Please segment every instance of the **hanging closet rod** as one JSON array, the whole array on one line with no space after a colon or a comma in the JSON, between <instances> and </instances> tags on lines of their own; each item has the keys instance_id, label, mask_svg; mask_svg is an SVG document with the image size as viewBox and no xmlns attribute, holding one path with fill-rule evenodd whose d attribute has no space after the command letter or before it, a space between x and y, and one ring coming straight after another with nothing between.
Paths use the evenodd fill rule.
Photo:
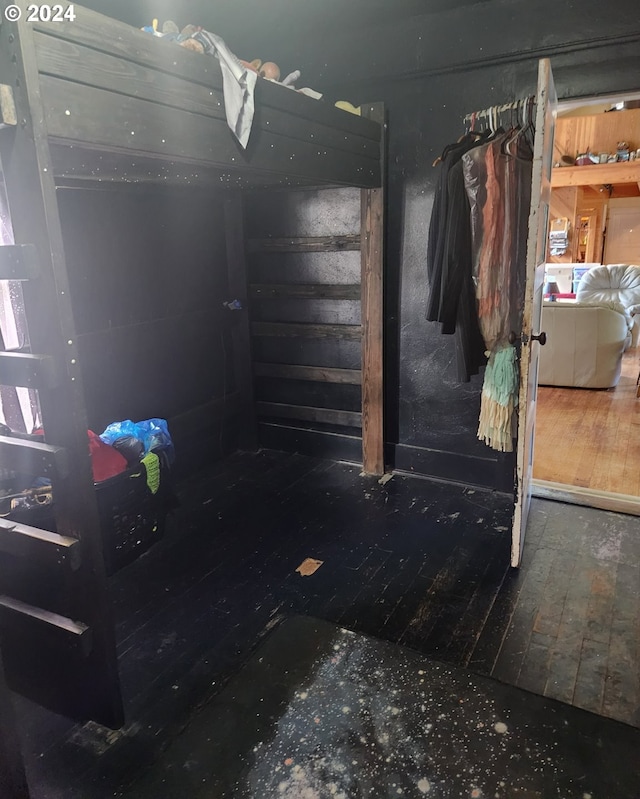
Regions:
<instances>
[{"instance_id":1,"label":"hanging closet rod","mask_svg":"<svg viewBox=\"0 0 640 799\"><path fill-rule=\"evenodd\" d=\"M477 119L487 117L493 117L498 114L502 113L506 111L513 110L523 107L529 102L533 102L535 99L534 95L512 102L497 106L493 106L489 108L467 114L463 119L463 123L474 121Z\"/></svg>"}]
</instances>

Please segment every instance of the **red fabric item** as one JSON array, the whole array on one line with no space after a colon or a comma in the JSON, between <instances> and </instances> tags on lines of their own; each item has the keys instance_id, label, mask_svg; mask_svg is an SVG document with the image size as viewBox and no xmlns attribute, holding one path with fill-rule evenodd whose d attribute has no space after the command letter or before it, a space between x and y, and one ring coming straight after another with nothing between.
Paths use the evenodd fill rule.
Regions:
<instances>
[{"instance_id":1,"label":"red fabric item","mask_svg":"<svg viewBox=\"0 0 640 799\"><path fill-rule=\"evenodd\" d=\"M100 482L121 473L127 469L127 461L120 453L111 446L105 443L92 431L88 429L89 447L91 456L94 482Z\"/></svg>"}]
</instances>

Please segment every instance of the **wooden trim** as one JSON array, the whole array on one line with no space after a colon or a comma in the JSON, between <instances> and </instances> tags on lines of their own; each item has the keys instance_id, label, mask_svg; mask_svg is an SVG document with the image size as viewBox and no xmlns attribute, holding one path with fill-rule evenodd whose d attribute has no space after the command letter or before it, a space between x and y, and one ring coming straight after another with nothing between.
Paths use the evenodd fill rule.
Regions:
<instances>
[{"instance_id":1,"label":"wooden trim","mask_svg":"<svg viewBox=\"0 0 640 799\"><path fill-rule=\"evenodd\" d=\"M361 243L360 234L352 234L348 235L341 235L312 237L296 236L292 237L248 239L248 253L270 253L311 252L356 251L360 249Z\"/></svg>"},{"instance_id":2,"label":"wooden trim","mask_svg":"<svg viewBox=\"0 0 640 799\"><path fill-rule=\"evenodd\" d=\"M239 408L242 418L239 440L239 448L251 451L258 450L258 434L253 382L251 332L247 296L247 269L245 252L244 207L241 193L235 190L224 199L225 228L229 298L239 300L242 307L241 311L228 311L235 316L231 332L233 347L234 372L237 390L239 394Z\"/></svg>"},{"instance_id":3,"label":"wooden trim","mask_svg":"<svg viewBox=\"0 0 640 799\"><path fill-rule=\"evenodd\" d=\"M469 455L443 451L435 448L421 447L404 444L389 445L389 459L394 465L394 472L450 483L497 491L513 497L513 481L514 453L499 453L487 449L487 456Z\"/></svg>"},{"instance_id":4,"label":"wooden trim","mask_svg":"<svg viewBox=\"0 0 640 799\"><path fill-rule=\"evenodd\" d=\"M294 323L252 322L251 331L253 336L324 338L337 338L355 340L361 340L361 327L357 325L339 325Z\"/></svg>"},{"instance_id":5,"label":"wooden trim","mask_svg":"<svg viewBox=\"0 0 640 799\"><path fill-rule=\"evenodd\" d=\"M38 258L36 248L31 244L0 245L0 280L17 280L22 281L31 280L37 277L39 271L38 264Z\"/></svg>"},{"instance_id":6,"label":"wooden trim","mask_svg":"<svg viewBox=\"0 0 640 799\"><path fill-rule=\"evenodd\" d=\"M635 496L584 488L547 481L534 479L532 483L532 496L542 499L546 499L571 504L589 507L636 516L640 516L640 497Z\"/></svg>"},{"instance_id":7,"label":"wooden trim","mask_svg":"<svg viewBox=\"0 0 640 799\"><path fill-rule=\"evenodd\" d=\"M588 186L630 183L640 183L640 162L636 161L571 167L557 167L552 170L551 183L552 188L567 186Z\"/></svg>"},{"instance_id":8,"label":"wooden trim","mask_svg":"<svg viewBox=\"0 0 640 799\"><path fill-rule=\"evenodd\" d=\"M79 540L4 519L0 519L0 551L21 557L32 559L38 561L49 560L57 566L64 565L75 571L79 567L81 560L81 550Z\"/></svg>"},{"instance_id":9,"label":"wooden trim","mask_svg":"<svg viewBox=\"0 0 640 799\"><path fill-rule=\"evenodd\" d=\"M359 385L362 379L360 370L344 369L340 368L268 363L262 363L256 362L254 366L254 372L256 376L308 381Z\"/></svg>"},{"instance_id":10,"label":"wooden trim","mask_svg":"<svg viewBox=\"0 0 640 799\"><path fill-rule=\"evenodd\" d=\"M337 425L360 427L362 418L360 413L341 410L292 405L287 404L259 401L256 406L260 417L271 417L301 420Z\"/></svg>"},{"instance_id":11,"label":"wooden trim","mask_svg":"<svg viewBox=\"0 0 640 799\"><path fill-rule=\"evenodd\" d=\"M383 367L384 290L383 283L384 261L384 191L382 187L363 190L361 194L361 226L362 230L361 269L362 303L361 307L362 329L362 409L363 471L368 474L384 475ZM363 114L384 126L384 106L379 103L362 107ZM381 147L381 160L384 165L384 141Z\"/></svg>"},{"instance_id":12,"label":"wooden trim","mask_svg":"<svg viewBox=\"0 0 640 799\"><path fill-rule=\"evenodd\" d=\"M360 300L360 284L337 284L250 284L250 294L253 300L265 300L282 298L317 299L352 300Z\"/></svg>"},{"instance_id":13,"label":"wooden trim","mask_svg":"<svg viewBox=\"0 0 640 799\"><path fill-rule=\"evenodd\" d=\"M25 353L9 352L0 352L0 385L28 387L34 389L52 388L57 384L58 379L53 360L50 356Z\"/></svg>"},{"instance_id":14,"label":"wooden trim","mask_svg":"<svg viewBox=\"0 0 640 799\"><path fill-rule=\"evenodd\" d=\"M35 475L57 479L66 477L69 471L67 452L65 448L41 443L21 438L0 436L0 461L4 467L21 474Z\"/></svg>"}]
</instances>

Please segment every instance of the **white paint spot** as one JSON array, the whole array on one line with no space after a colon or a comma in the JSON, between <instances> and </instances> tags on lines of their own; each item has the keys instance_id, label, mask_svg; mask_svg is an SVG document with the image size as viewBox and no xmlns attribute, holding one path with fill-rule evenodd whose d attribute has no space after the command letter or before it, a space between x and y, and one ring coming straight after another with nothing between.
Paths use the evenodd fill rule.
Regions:
<instances>
[{"instance_id":1,"label":"white paint spot","mask_svg":"<svg viewBox=\"0 0 640 799\"><path fill-rule=\"evenodd\" d=\"M494 726L494 730L498 733L500 734L504 734L508 732L508 728L506 724L502 722L497 722Z\"/></svg>"},{"instance_id":2,"label":"white paint spot","mask_svg":"<svg viewBox=\"0 0 640 799\"><path fill-rule=\"evenodd\" d=\"M339 651L340 649L340 645L336 644L335 644L333 648L335 649L333 650Z\"/></svg>"},{"instance_id":3,"label":"white paint spot","mask_svg":"<svg viewBox=\"0 0 640 799\"><path fill-rule=\"evenodd\" d=\"M343 714L348 714L351 712L351 708L347 706L343 706L342 710Z\"/></svg>"},{"instance_id":4,"label":"white paint spot","mask_svg":"<svg viewBox=\"0 0 640 799\"><path fill-rule=\"evenodd\" d=\"M279 792L281 793L285 793L288 787L286 782L281 782L278 787Z\"/></svg>"},{"instance_id":5,"label":"white paint spot","mask_svg":"<svg viewBox=\"0 0 640 799\"><path fill-rule=\"evenodd\" d=\"M308 698L308 692L303 692L300 694L300 698L304 700Z\"/></svg>"},{"instance_id":6,"label":"white paint spot","mask_svg":"<svg viewBox=\"0 0 640 799\"><path fill-rule=\"evenodd\" d=\"M592 799L592 795L589 793L584 793L583 795L583 799Z\"/></svg>"},{"instance_id":7,"label":"white paint spot","mask_svg":"<svg viewBox=\"0 0 640 799\"><path fill-rule=\"evenodd\" d=\"M419 781L417 785L418 789L422 794L426 794L430 792L431 786L429 780L424 778Z\"/></svg>"}]
</instances>

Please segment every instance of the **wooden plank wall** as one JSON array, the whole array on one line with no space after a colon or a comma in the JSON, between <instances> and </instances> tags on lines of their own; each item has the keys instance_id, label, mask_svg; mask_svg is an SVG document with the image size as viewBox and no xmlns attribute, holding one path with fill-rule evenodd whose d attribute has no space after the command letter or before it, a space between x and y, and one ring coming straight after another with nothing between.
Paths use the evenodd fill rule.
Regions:
<instances>
[{"instance_id":1,"label":"wooden plank wall","mask_svg":"<svg viewBox=\"0 0 640 799\"><path fill-rule=\"evenodd\" d=\"M248 267L254 376L261 445L278 449L302 451L355 461L362 461L361 328L360 288L361 274L360 235L360 191L356 189L328 189L291 192L256 192L247 195Z\"/></svg>"},{"instance_id":2,"label":"wooden plank wall","mask_svg":"<svg viewBox=\"0 0 640 799\"><path fill-rule=\"evenodd\" d=\"M614 153L618 141L626 141L634 148L640 148L640 108L599 114L590 116L559 118L556 123L556 130L554 140L554 164L564 155L574 157L578 154L588 151L598 153L603 152Z\"/></svg>"}]
</instances>

